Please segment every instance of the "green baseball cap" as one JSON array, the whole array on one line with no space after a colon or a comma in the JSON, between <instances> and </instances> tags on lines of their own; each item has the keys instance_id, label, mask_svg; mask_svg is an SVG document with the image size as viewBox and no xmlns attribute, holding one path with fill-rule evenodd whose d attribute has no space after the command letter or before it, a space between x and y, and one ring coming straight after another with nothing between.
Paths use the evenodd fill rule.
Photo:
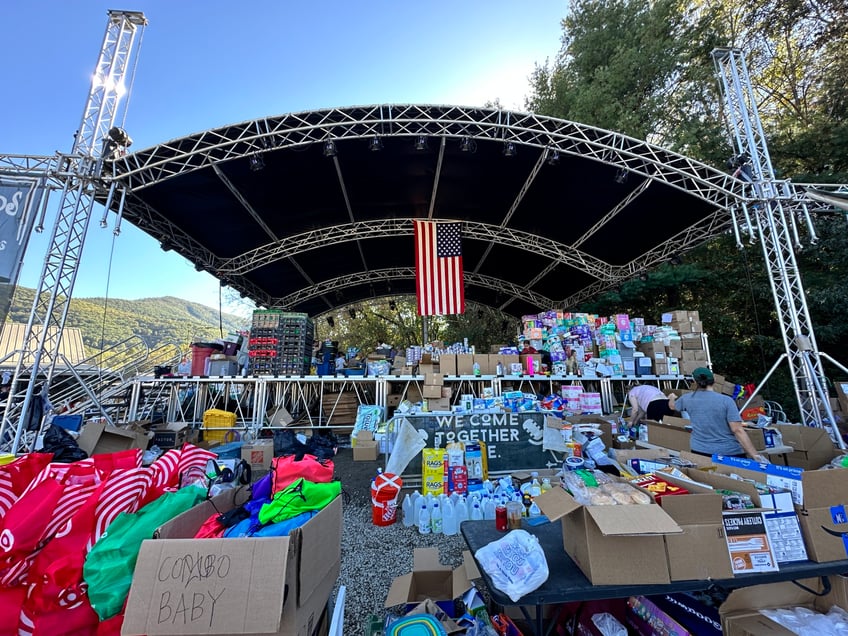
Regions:
<instances>
[{"instance_id":1,"label":"green baseball cap","mask_svg":"<svg viewBox=\"0 0 848 636\"><path fill-rule=\"evenodd\" d=\"M694 370L692 374L693 379L697 381L714 382L714 376L711 370L707 368L703 367L699 367Z\"/></svg>"}]
</instances>

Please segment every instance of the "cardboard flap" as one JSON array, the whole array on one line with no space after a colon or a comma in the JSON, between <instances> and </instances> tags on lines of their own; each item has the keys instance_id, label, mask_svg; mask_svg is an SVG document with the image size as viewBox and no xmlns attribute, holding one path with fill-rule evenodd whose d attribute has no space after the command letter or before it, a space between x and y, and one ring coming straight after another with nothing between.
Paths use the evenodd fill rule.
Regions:
<instances>
[{"instance_id":1,"label":"cardboard flap","mask_svg":"<svg viewBox=\"0 0 848 636\"><path fill-rule=\"evenodd\" d=\"M614 536L651 535L681 533L682 529L660 506L652 504L644 505L635 505L595 506L589 506L585 508L603 535Z\"/></svg>"},{"instance_id":2,"label":"cardboard flap","mask_svg":"<svg viewBox=\"0 0 848 636\"><path fill-rule=\"evenodd\" d=\"M259 539L169 539L147 540L142 543L128 599L121 634L126 635L273 633L278 631L282 615L289 542L287 538L276 537Z\"/></svg>"},{"instance_id":3,"label":"cardboard flap","mask_svg":"<svg viewBox=\"0 0 848 636\"><path fill-rule=\"evenodd\" d=\"M456 599L462 596L466 591L472 587L472 584L467 575L467 571L463 564L455 569L452 574L452 598Z\"/></svg>"},{"instance_id":4,"label":"cardboard flap","mask_svg":"<svg viewBox=\"0 0 848 636\"><path fill-rule=\"evenodd\" d=\"M307 523L299 529L300 553L298 595L298 605L302 604L332 571L336 569L333 579L337 577L341 554L342 518L342 496L338 496ZM322 517L322 524L312 523L317 517Z\"/></svg>"},{"instance_id":5,"label":"cardboard flap","mask_svg":"<svg viewBox=\"0 0 848 636\"><path fill-rule=\"evenodd\" d=\"M809 510L817 508L828 507L837 504L848 504L848 469L836 469L834 470L821 470L803 471L802 476L804 499L804 508Z\"/></svg>"},{"instance_id":6,"label":"cardboard flap","mask_svg":"<svg viewBox=\"0 0 848 636\"><path fill-rule=\"evenodd\" d=\"M463 551L463 564L466 572L466 576L469 581L481 578L481 574L471 552L469 551Z\"/></svg>"},{"instance_id":7,"label":"cardboard flap","mask_svg":"<svg viewBox=\"0 0 848 636\"><path fill-rule=\"evenodd\" d=\"M545 516L551 521L555 521L567 515L581 507L581 505L576 501L564 490L560 488L554 488L536 497L535 501L542 511Z\"/></svg>"},{"instance_id":8,"label":"cardboard flap","mask_svg":"<svg viewBox=\"0 0 848 636\"><path fill-rule=\"evenodd\" d=\"M393 579L384 606L386 608L406 603L409 595L412 584L413 573L408 573Z\"/></svg>"},{"instance_id":9,"label":"cardboard flap","mask_svg":"<svg viewBox=\"0 0 848 636\"><path fill-rule=\"evenodd\" d=\"M798 606L810 603L814 595L791 582L780 582L776 583L740 588L732 591L721 605L720 610L721 615L725 616L734 612L757 610L766 608ZM822 591L821 580L816 578L797 581L802 585L817 592Z\"/></svg>"},{"instance_id":10,"label":"cardboard flap","mask_svg":"<svg viewBox=\"0 0 848 636\"><path fill-rule=\"evenodd\" d=\"M417 572L426 571L450 571L451 567L440 564L438 548L415 548L413 555L413 571Z\"/></svg>"}]
</instances>

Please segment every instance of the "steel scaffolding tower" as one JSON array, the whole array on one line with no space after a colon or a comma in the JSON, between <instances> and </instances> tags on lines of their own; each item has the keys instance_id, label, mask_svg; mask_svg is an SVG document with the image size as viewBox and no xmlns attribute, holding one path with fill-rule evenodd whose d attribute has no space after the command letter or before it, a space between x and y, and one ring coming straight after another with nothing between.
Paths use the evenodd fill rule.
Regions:
<instances>
[{"instance_id":1,"label":"steel scaffolding tower","mask_svg":"<svg viewBox=\"0 0 848 636\"><path fill-rule=\"evenodd\" d=\"M737 154L730 163L737 177L749 183L749 196L740 203L742 219L731 209L738 234L740 229L749 234L752 241L758 238L762 247L786 352L775 365L788 358L802 423L811 426L830 426L835 440L844 447L835 423L828 396L826 381L793 245L800 246L798 222L792 208L800 199L790 182L776 179L759 116L755 97L746 63L740 49L721 48L713 51L712 55L725 102L727 123ZM807 208L802 204L800 214L807 226L811 241L814 245L817 240Z\"/></svg>"},{"instance_id":2,"label":"steel scaffolding tower","mask_svg":"<svg viewBox=\"0 0 848 636\"><path fill-rule=\"evenodd\" d=\"M87 230L93 210L95 193L106 186L102 175L103 159L123 154L131 141L122 128L114 125L124 117L118 117L119 103L127 88L125 82L132 79L140 39L147 22L142 12L109 10L106 29L87 100L71 152L60 157L59 166L64 183L48 251L35 293L35 297L24 335L24 350L18 358L0 430L0 443L7 444L12 435L11 452L16 453L21 447L31 451L32 440L25 435L29 410L35 399L41 399L38 388L46 393L52 378ZM114 181L108 193L110 203L115 194ZM124 101L123 114L127 111Z\"/></svg>"}]
</instances>

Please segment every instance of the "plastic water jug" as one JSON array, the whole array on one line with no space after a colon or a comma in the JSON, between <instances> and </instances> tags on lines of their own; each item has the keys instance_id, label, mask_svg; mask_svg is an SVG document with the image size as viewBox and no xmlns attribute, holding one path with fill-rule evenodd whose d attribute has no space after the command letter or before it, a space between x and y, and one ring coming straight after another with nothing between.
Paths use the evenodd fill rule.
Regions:
<instances>
[{"instance_id":1,"label":"plastic water jug","mask_svg":"<svg viewBox=\"0 0 848 636\"><path fill-rule=\"evenodd\" d=\"M407 527L411 527L414 523L413 502L411 497L409 493L407 493L404 498L402 505L403 526Z\"/></svg>"},{"instance_id":2,"label":"plastic water jug","mask_svg":"<svg viewBox=\"0 0 848 636\"><path fill-rule=\"evenodd\" d=\"M448 498L444 505L442 513L443 517L442 521L443 527L443 533L446 535L455 535L458 530L458 526L455 508Z\"/></svg>"},{"instance_id":3,"label":"plastic water jug","mask_svg":"<svg viewBox=\"0 0 848 636\"><path fill-rule=\"evenodd\" d=\"M443 520L442 511L438 501L434 501L433 507L430 520L432 533L435 534L441 534L443 527Z\"/></svg>"},{"instance_id":4,"label":"plastic water jug","mask_svg":"<svg viewBox=\"0 0 848 636\"><path fill-rule=\"evenodd\" d=\"M422 504L418 518L418 527L419 533L424 534L431 534L431 526L429 509L426 504Z\"/></svg>"}]
</instances>

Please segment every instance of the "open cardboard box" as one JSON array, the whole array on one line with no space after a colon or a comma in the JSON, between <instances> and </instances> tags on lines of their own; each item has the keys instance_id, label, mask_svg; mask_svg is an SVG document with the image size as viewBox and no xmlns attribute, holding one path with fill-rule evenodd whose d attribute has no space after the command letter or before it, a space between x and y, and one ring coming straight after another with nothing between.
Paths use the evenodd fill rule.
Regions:
<instances>
[{"instance_id":1,"label":"open cardboard box","mask_svg":"<svg viewBox=\"0 0 848 636\"><path fill-rule=\"evenodd\" d=\"M679 494L660 498L658 502L664 510L684 531L680 534L666 534L665 540L670 578L673 581L694 579L699 580L732 578L733 574L722 522L722 497L711 488L684 480L676 479L670 475L661 475L668 483L685 488L689 494ZM697 477L704 472L693 470Z\"/></svg>"},{"instance_id":2,"label":"open cardboard box","mask_svg":"<svg viewBox=\"0 0 848 636\"><path fill-rule=\"evenodd\" d=\"M794 633L759 612L759 610L795 607L805 607L826 614L834 605L848 611L848 583L844 576L829 576L831 590L826 594L821 578L806 579L796 582L783 582L742 588L732 591L720 608L722 631L725 636L759 636L766 634L777 636L790 636Z\"/></svg>"},{"instance_id":3,"label":"open cardboard box","mask_svg":"<svg viewBox=\"0 0 848 636\"><path fill-rule=\"evenodd\" d=\"M653 503L644 505L582 505L562 488L554 488L536 498L536 503L551 521L561 520L564 549L593 585L656 584L670 583L664 538L668 534L679 534L684 531L661 507Z\"/></svg>"},{"instance_id":4,"label":"open cardboard box","mask_svg":"<svg viewBox=\"0 0 848 636\"><path fill-rule=\"evenodd\" d=\"M396 578L392 581L385 603L385 607L404 605L404 613L411 610L422 601L430 599L450 617L455 619L454 601L472 587L471 580L481 576L470 552L463 552L464 563L455 569L440 563L438 548L415 548L413 554L413 571Z\"/></svg>"},{"instance_id":5,"label":"open cardboard box","mask_svg":"<svg viewBox=\"0 0 848 636\"><path fill-rule=\"evenodd\" d=\"M775 427L781 434L784 445L792 447L793 451L786 454L786 465L802 468L806 470L815 470L830 462L839 453L825 428L786 424Z\"/></svg>"},{"instance_id":6,"label":"open cardboard box","mask_svg":"<svg viewBox=\"0 0 848 636\"><path fill-rule=\"evenodd\" d=\"M354 461L376 461L378 456L378 443L373 436L373 432L364 429L357 432L356 441L352 448Z\"/></svg>"},{"instance_id":7,"label":"open cardboard box","mask_svg":"<svg viewBox=\"0 0 848 636\"><path fill-rule=\"evenodd\" d=\"M244 501L249 494L243 489L235 493L229 491L194 507L159 528L154 539L142 543L126 607L121 635L244 634L311 636L317 627L340 572L340 550L342 531L342 504L339 496L305 524L286 537L191 539L202 523L212 515L229 510Z\"/></svg>"},{"instance_id":8,"label":"open cardboard box","mask_svg":"<svg viewBox=\"0 0 848 636\"><path fill-rule=\"evenodd\" d=\"M646 419L648 437L647 441L651 444L671 449L685 451L690 451L691 421L685 418L670 416L665 416L661 423ZM746 432L756 450L764 450L766 447L764 434L762 429L751 427L745 427Z\"/></svg>"},{"instance_id":9,"label":"open cardboard box","mask_svg":"<svg viewBox=\"0 0 848 636\"><path fill-rule=\"evenodd\" d=\"M109 425L104 421L94 421L86 423L83 427L77 442L80 448L89 455L110 453L137 448L146 450L152 434L142 427L150 422L144 420L129 423L120 427Z\"/></svg>"}]
</instances>

